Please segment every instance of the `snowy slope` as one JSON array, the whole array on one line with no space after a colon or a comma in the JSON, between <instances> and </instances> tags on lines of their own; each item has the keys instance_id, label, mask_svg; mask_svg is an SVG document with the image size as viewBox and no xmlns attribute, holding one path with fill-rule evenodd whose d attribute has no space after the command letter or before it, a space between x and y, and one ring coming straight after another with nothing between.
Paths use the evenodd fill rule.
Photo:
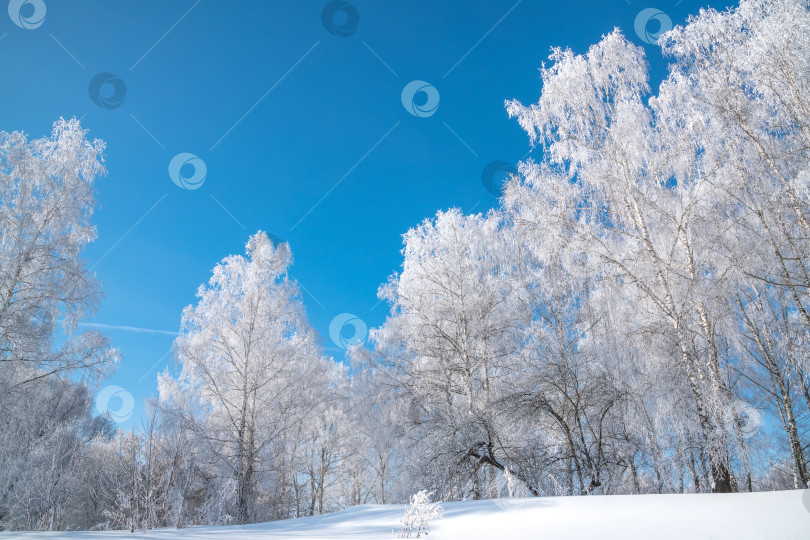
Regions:
<instances>
[{"instance_id":1,"label":"snowy slope","mask_svg":"<svg viewBox=\"0 0 810 540\"><path fill-rule=\"evenodd\" d=\"M552 539L810 539L810 490L765 493L716 495L653 495L574 497L445 503L445 519L434 522L429 539L434 540L465 539L498 539L517 540L527 538ZM146 533L0 533L0 538L67 540L109 538L142 539L240 540L267 539L390 539L403 512L402 505L366 505L327 515L246 526L218 527L198 527L181 530L163 529Z\"/></svg>"}]
</instances>

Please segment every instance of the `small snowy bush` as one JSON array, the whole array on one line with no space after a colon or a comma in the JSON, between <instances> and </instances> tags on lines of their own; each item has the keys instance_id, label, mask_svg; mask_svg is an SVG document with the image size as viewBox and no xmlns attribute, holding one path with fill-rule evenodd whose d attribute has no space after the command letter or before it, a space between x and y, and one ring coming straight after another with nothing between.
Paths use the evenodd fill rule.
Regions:
<instances>
[{"instance_id":1,"label":"small snowy bush","mask_svg":"<svg viewBox=\"0 0 810 540\"><path fill-rule=\"evenodd\" d=\"M401 520L401 525L398 536L400 538L410 538L415 531L415 538L419 538L422 534L429 535L429 529L428 528L430 520L443 517L443 509L440 502L431 503L430 498L433 494L433 492L428 493L426 490L422 490L412 496L410 502L407 506L404 515Z\"/></svg>"}]
</instances>

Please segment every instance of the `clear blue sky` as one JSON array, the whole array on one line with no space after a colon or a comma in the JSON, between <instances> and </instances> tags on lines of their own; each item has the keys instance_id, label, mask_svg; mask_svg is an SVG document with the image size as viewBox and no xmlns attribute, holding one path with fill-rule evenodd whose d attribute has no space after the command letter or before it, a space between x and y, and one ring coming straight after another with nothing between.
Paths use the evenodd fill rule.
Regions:
<instances>
[{"instance_id":1,"label":"clear blue sky","mask_svg":"<svg viewBox=\"0 0 810 540\"><path fill-rule=\"evenodd\" d=\"M376 290L401 265L401 234L440 209L455 207L481 213L498 202L482 183L482 170L494 160L516 163L530 150L526 134L505 114L504 99L535 102L540 92L538 69L552 46L569 46L580 53L616 26L647 51L656 86L667 67L656 44L647 44L633 29L638 13L655 7L678 25L708 2L692 0L616 0L545 2L537 0L439 1L351 0L332 16L334 35L323 24L324 0L279 1L167 0L114 1L11 0L21 5L22 29L10 16L0 15L0 131L25 130L32 138L47 135L56 118L78 116L92 136L106 141L108 175L97 183L100 206L95 217L99 238L84 254L103 284L105 298L93 323L150 330L105 329L124 356L117 373L110 381L135 395L135 421L142 411L142 399L156 392L155 374L173 362L168 354L184 308L220 258L242 252L249 235L260 229L290 242L295 260L292 273L303 287L307 312L328 353L342 359L342 351L329 338L329 322L340 313L354 313L371 328L385 320L386 304L377 305ZM205 164L207 175L199 189L181 189L169 178L169 163L179 153L196 154ZM418 117L404 109L401 92L414 79L434 86L440 103L430 116ZM100 73L114 74L126 87L104 75L96 80L108 109L91 100L91 82ZM191 177L194 167L186 164L181 173ZM654 34L658 23L651 21L646 30Z\"/></svg>"}]
</instances>

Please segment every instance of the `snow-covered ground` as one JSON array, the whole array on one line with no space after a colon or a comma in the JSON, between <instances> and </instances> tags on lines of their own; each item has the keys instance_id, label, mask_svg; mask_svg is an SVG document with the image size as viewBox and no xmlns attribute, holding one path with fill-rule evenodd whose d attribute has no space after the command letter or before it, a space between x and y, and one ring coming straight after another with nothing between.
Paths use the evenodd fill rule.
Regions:
<instances>
[{"instance_id":1,"label":"snow-covered ground","mask_svg":"<svg viewBox=\"0 0 810 540\"><path fill-rule=\"evenodd\" d=\"M429 539L434 540L463 539L631 539L810 539L810 490L720 495L712 494L569 497L445 503L445 519L434 521ZM285 539L391 539L403 512L403 505L365 505L327 515L246 526L212 527L197 527L180 530L164 529L143 533L114 532L96 533L7 533L0 538L67 540L107 538L220 540Z\"/></svg>"}]
</instances>

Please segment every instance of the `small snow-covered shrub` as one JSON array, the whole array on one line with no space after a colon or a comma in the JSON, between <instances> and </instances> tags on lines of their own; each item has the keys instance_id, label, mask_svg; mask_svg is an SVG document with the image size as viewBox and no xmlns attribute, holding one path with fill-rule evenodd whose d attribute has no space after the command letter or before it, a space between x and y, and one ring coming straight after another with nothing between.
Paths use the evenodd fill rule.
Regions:
<instances>
[{"instance_id":1,"label":"small snow-covered shrub","mask_svg":"<svg viewBox=\"0 0 810 540\"><path fill-rule=\"evenodd\" d=\"M440 502L430 502L430 498L433 494L433 492L428 493L426 490L422 490L412 496L410 502L405 509L405 513L401 520L401 525L398 536L400 538L410 538L415 531L416 538L429 534L429 522L434 519L443 517L443 509Z\"/></svg>"}]
</instances>

